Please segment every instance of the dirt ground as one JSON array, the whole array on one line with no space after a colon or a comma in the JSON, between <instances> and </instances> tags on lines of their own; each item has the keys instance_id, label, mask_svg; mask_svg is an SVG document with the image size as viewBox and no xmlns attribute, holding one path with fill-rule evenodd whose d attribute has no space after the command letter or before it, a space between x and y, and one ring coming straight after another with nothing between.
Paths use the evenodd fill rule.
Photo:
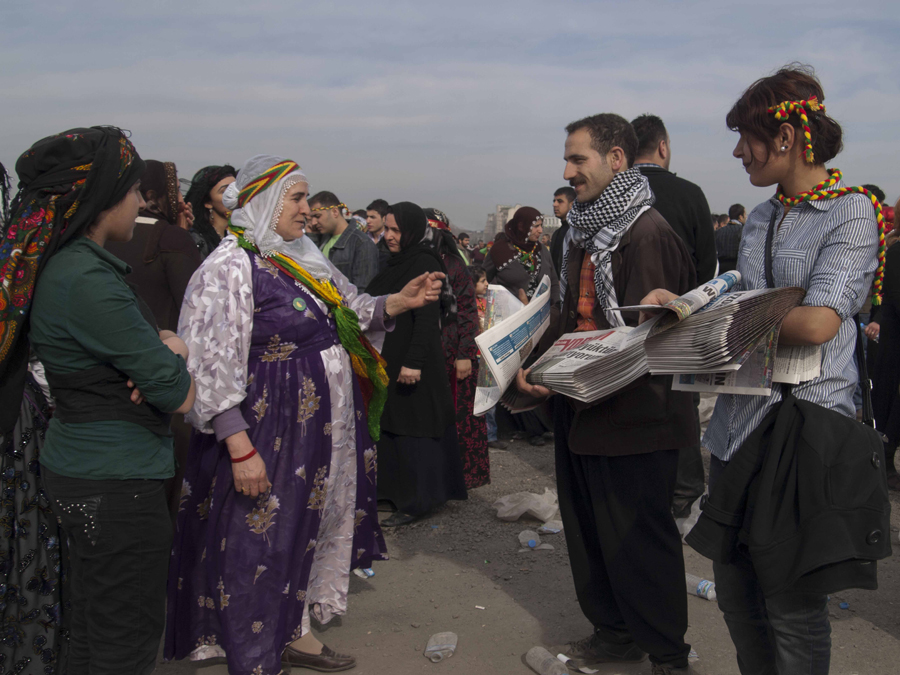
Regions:
<instances>
[{"instance_id":1,"label":"dirt ground","mask_svg":"<svg viewBox=\"0 0 900 675\"><path fill-rule=\"evenodd\" d=\"M420 523L384 532L392 560L376 564L374 577L364 580L352 575L348 613L318 633L322 640L337 651L357 656L357 675L384 675L498 673L531 673L522 656L534 645L551 646L589 635L591 628L577 604L569 570L564 533L541 537L556 549L519 553L518 532L541 524L535 521L504 522L497 519L491 504L501 496L520 491L543 493L545 488L555 488L552 441L538 449L524 442L512 442L507 451L491 451L492 484L472 491L467 502L454 502ZM832 675L892 675L900 672L900 546L897 542L900 500L893 494L892 535L894 557L879 564L879 591L849 591L833 596L830 602L833 633ZM689 596L689 629L686 637L699 657L691 663L697 675L739 675L733 647L716 603ZM456 655L434 665L422 655L430 634L451 630L459 635ZM227 673L226 666L196 667L188 662L160 663L159 675L218 675ZM711 579L711 563L687 547L683 548L687 571ZM650 675L650 663L602 668L599 675Z\"/></svg>"}]
</instances>

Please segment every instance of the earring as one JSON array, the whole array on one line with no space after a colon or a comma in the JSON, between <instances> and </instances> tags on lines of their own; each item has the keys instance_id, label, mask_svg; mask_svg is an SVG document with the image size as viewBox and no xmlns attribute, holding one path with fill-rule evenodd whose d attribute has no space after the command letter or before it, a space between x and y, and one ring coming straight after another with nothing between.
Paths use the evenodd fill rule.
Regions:
<instances>
[{"instance_id":1,"label":"earring","mask_svg":"<svg viewBox=\"0 0 900 675\"><path fill-rule=\"evenodd\" d=\"M214 219L214 212L212 207L211 207L209 208L208 209L208 220L211 224L212 223Z\"/></svg>"},{"instance_id":2,"label":"earring","mask_svg":"<svg viewBox=\"0 0 900 675\"><path fill-rule=\"evenodd\" d=\"M783 152L787 151L787 147L786 145L782 145L781 147L781 151Z\"/></svg>"}]
</instances>

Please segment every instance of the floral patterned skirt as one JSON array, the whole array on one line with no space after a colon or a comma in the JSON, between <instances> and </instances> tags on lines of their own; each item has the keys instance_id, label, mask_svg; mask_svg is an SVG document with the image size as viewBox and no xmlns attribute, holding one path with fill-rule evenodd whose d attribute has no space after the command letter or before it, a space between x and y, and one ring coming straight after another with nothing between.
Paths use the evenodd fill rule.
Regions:
<instances>
[{"instance_id":1,"label":"floral patterned skirt","mask_svg":"<svg viewBox=\"0 0 900 675\"><path fill-rule=\"evenodd\" d=\"M472 374L463 380L456 379L455 361L448 362L448 376L451 380L451 387L455 389L456 425L466 489L473 489L490 483L490 462L487 435L486 420L484 416L476 417L473 413L475 396L479 373L480 359L472 360Z\"/></svg>"},{"instance_id":2,"label":"floral patterned skirt","mask_svg":"<svg viewBox=\"0 0 900 675\"><path fill-rule=\"evenodd\" d=\"M368 435L362 397L345 351L338 345L293 359L268 361L250 357L248 394L241 407L251 441L265 462L272 490L256 499L235 492L230 458L225 447L211 435L194 433L184 480L170 574L165 658L227 656L231 675L274 675L281 671L280 658L285 646L308 631L311 611L322 624L346 611L350 569L370 566L373 559L386 559L386 548L377 522L375 447Z\"/></svg>"},{"instance_id":3,"label":"floral patterned skirt","mask_svg":"<svg viewBox=\"0 0 900 675\"><path fill-rule=\"evenodd\" d=\"M56 672L60 649L60 607L61 543L58 523L40 486L40 467L38 459L49 419L50 410L40 389L29 376L18 420L12 432L1 439L0 472L3 488L0 494L0 531L3 537L0 550L0 672L28 675L43 675Z\"/></svg>"}]
</instances>

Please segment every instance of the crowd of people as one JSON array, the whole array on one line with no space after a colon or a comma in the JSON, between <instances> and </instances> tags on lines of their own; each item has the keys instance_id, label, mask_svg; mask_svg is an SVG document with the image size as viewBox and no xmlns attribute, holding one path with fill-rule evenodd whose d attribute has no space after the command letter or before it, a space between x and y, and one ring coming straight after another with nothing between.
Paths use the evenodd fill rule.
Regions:
<instances>
[{"instance_id":1,"label":"crowd of people","mask_svg":"<svg viewBox=\"0 0 900 675\"><path fill-rule=\"evenodd\" d=\"M489 448L506 448L509 434L539 446L554 442L559 501L577 599L595 631L563 648L576 665L650 660L653 675L689 673L682 537L676 525L708 489L711 500L745 441L790 396L854 418L868 392L853 358L860 321L865 327L884 485L900 491L894 457L900 433L900 247L879 240L896 216L876 186L850 187L826 164L842 150L842 128L825 112L823 88L810 70L791 66L752 84L729 111L725 124L740 135L734 151L755 186L776 188L776 195L749 211L735 203L724 216L712 214L701 188L670 171L673 144L661 118L651 114L630 121L608 112L566 126L564 181L551 200L560 228L545 235L541 209L521 206L491 242L473 241L439 209L379 199L353 212L330 190L315 192L296 159L256 154L239 168L217 164L197 171L184 198L174 163L142 159L124 131L114 127L74 128L35 142L16 162L19 188L11 204L5 169L0 254L0 365L4 544L0 549L4 629L0 665L16 673L150 673L164 635L164 658L226 663L232 675L276 675L284 665L330 672L354 667L356 660L319 642L312 629L346 613L350 572L388 558L382 528L407 525L491 482ZM534 410L513 415L499 407L480 417L473 412L480 362L475 338L483 329L488 284L499 285L527 305L545 275L551 282L551 320L536 357L564 333L637 325L642 316L618 307L662 303L734 268L741 273L740 290L799 285L807 294L781 325L780 344L822 345L821 376L768 397L722 394L701 443L697 394L671 390L671 377L648 375L596 404L583 404L527 382L527 363L513 386L534 399ZM743 675L828 672L831 646L826 593L867 582L845 577L768 592L746 549L714 564L718 596ZM701 445L713 455L707 478Z\"/></svg>"}]
</instances>

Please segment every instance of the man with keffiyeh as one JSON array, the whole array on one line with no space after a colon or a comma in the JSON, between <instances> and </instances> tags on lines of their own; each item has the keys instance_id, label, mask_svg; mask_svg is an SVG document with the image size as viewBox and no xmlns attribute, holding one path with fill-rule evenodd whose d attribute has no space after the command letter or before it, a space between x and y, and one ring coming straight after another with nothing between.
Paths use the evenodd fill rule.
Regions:
<instances>
[{"instance_id":1,"label":"man with keffiyeh","mask_svg":"<svg viewBox=\"0 0 900 675\"><path fill-rule=\"evenodd\" d=\"M595 627L594 634L561 648L580 665L643 661L649 652L653 675L688 673L687 616L682 543L670 510L680 448L691 446L698 432L690 394L671 391L671 377L647 375L606 399L588 405L560 395L554 401L557 477L560 506L577 596L583 612ZM560 283L563 307L559 323L548 331L548 342L570 332L599 330L638 323L637 312L620 312L617 307L635 305L656 286L681 294L696 286L696 275L690 255L680 238L652 206L654 198L646 178L633 166L638 140L629 122L616 114L600 114L574 122L567 127L564 177L577 192L568 220L570 227L564 243ZM522 371L517 380L520 390L535 396L550 396L550 390L527 383Z\"/></svg>"}]
</instances>

